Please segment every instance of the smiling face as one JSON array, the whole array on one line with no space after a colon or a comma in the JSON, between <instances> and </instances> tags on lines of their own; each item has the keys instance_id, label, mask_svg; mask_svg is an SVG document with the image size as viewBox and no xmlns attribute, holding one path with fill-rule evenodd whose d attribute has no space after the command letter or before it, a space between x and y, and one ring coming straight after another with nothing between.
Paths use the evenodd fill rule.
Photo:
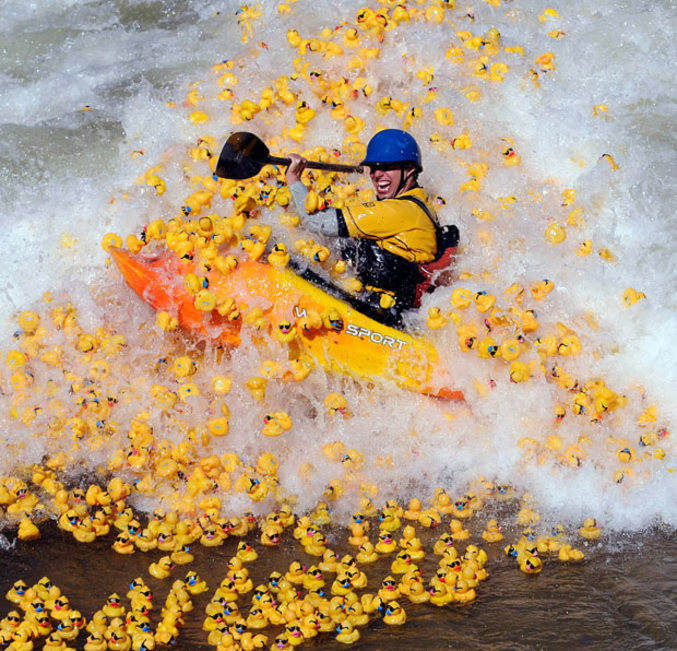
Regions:
<instances>
[{"instance_id":1,"label":"smiling face","mask_svg":"<svg viewBox=\"0 0 677 651\"><path fill-rule=\"evenodd\" d=\"M409 189L415 185L415 173L413 168L403 169L398 166L380 166L378 167L371 167L369 171L371 180L379 200L395 198L399 194Z\"/></svg>"}]
</instances>

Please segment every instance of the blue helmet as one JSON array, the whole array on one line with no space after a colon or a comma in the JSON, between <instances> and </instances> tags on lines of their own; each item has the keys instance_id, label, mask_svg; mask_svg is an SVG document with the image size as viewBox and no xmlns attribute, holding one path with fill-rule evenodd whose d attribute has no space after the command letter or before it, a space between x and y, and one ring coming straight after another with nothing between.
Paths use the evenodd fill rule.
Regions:
<instances>
[{"instance_id":1,"label":"blue helmet","mask_svg":"<svg viewBox=\"0 0 677 651\"><path fill-rule=\"evenodd\" d=\"M411 164L416 167L418 171L422 170L420 149L414 138L407 132L397 129L386 129L379 132L372 137L368 144L365 158L360 164L375 167L381 165L404 164Z\"/></svg>"}]
</instances>

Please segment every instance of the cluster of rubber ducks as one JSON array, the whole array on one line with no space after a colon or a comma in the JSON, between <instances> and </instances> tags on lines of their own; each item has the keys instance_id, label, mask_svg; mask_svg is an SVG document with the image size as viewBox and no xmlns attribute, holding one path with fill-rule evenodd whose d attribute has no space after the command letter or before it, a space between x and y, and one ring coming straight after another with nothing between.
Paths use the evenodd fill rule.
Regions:
<instances>
[{"instance_id":1,"label":"cluster of rubber ducks","mask_svg":"<svg viewBox=\"0 0 677 651\"><path fill-rule=\"evenodd\" d=\"M11 610L0 621L0 639L3 647L18 651L31 651L37 644L48 651L72 651L78 637L87 635L82 648L86 651L150 651L158 646L167 646L175 643L186 614L193 610L192 597L207 589L195 572L188 572L184 580L176 579L172 585L160 614L160 621L156 624L152 623L149 615L153 608L153 594L141 576L130 582L126 598L130 604L126 605L117 593L110 594L102 607L94 612L88 620L70 604L68 597L46 576L30 587L21 579L17 580L4 596L16 609Z\"/></svg>"},{"instance_id":2,"label":"cluster of rubber ducks","mask_svg":"<svg viewBox=\"0 0 677 651\"><path fill-rule=\"evenodd\" d=\"M42 648L48 651L70 651L69 643L76 639L85 626L86 621L81 612L72 607L68 598L48 577L44 576L32 586L27 585L22 579L16 580L4 596L14 607L0 620L0 643L2 647L20 651L31 651L38 640L42 643Z\"/></svg>"},{"instance_id":3,"label":"cluster of rubber ducks","mask_svg":"<svg viewBox=\"0 0 677 651\"><path fill-rule=\"evenodd\" d=\"M487 554L469 544L461 557L444 534L435 545L435 553L441 557L438 570L427 587L414 560L420 560L425 556L413 525L406 525L401 540L381 551L380 556L391 556L399 550L391 565L392 574L382 579L377 592L361 592L368 587L368 577L361 567L374 562L379 556L369 542L361 542L357 556L339 554L323 545L312 552L303 541L308 537L315 538L319 530L307 516L287 523L308 554L322 559L309 567L299 560L292 561L285 572L271 571L266 583L254 586L245 565L256 559L256 552L242 553L241 548L228 562L228 573L214 593L206 608L203 629L208 632L208 642L218 648L252 648L256 638L264 645L269 637L257 632L270 627L284 627L274 639L271 648L284 649L293 648L322 633L333 633L337 641L351 645L360 639L360 629L377 617L393 627L406 624L406 611L398 601L408 600L412 603L431 603L441 606L451 603L468 603L475 598L474 587L487 576L484 566ZM399 517L405 517L405 511L394 502L386 505L379 516L381 531L391 535L400 528ZM358 527L368 528L369 517L362 511L354 515L353 535ZM251 594L251 603L247 612L241 612L239 598ZM375 512L372 505L366 502L364 506ZM350 545L358 542L352 535Z\"/></svg>"},{"instance_id":4,"label":"cluster of rubber ducks","mask_svg":"<svg viewBox=\"0 0 677 651\"><path fill-rule=\"evenodd\" d=\"M544 560L548 557L556 557L561 562L566 563L583 561L585 557L584 552L577 548L573 547L563 525L559 524L553 527L549 533L537 536L533 528L534 524L540 519L540 515L532 509L530 504L531 500L530 496L524 495L521 501L521 508L518 514L518 521L524 528L517 542L508 544L504 549L506 555L516 561L521 571L529 575L534 575L542 572ZM587 518L578 531L579 536L587 540L596 540L602 536L602 528L594 518ZM494 521L490 521L482 537L486 539L485 534L491 537L497 542L503 539L500 529Z\"/></svg>"},{"instance_id":5,"label":"cluster of rubber ducks","mask_svg":"<svg viewBox=\"0 0 677 651\"><path fill-rule=\"evenodd\" d=\"M144 651L176 643L187 614L193 610L193 597L210 591L207 582L191 569L178 579L176 567L194 562L190 547L198 544L206 548L222 545L229 538L239 538L234 553L227 562L227 571L205 607L202 627L210 644L218 649L261 649L272 637L262 632L270 627L277 630L270 649L290 649L325 632L348 645L360 640L360 630L377 617L390 626L405 625L407 617L403 603L436 605L467 604L475 601L479 584L488 578L486 551L469 542L471 535L465 525L492 501L504 502L516 499L513 489L483 481L455 500L441 486L436 489L426 509L418 498L412 498L405 507L390 498L378 509L371 498L363 497L349 527L347 543L355 552L342 555L330 548L322 527L333 522L329 506L322 502L310 514L299 517L284 503L260 519L246 513L242 518L222 519L217 501L203 503L199 517L181 519L176 511L156 511L143 526L123 500L131 488L115 478L105 490L93 484L85 491L73 491L76 506L100 500L112 508L110 538L118 530L112 549L121 554L156 551L165 554L150 564L148 572L152 579L173 581L160 615L152 623L153 593L142 576L130 581L126 605L116 592L87 620L46 576L31 587L18 579L5 596L21 612L12 609L0 622L0 635L11 649L30 650L39 639L49 651L65 651L82 630L88 634L83 648L87 651L108 649ZM533 527L540 518L528 496L522 497L517 522L524 527L518 542L505 547L506 555L515 559L524 574L538 574L546 556L555 556L564 563L584 560L583 552L571 546L561 524L549 534L537 536ZM251 570L260 555L248 539L258 527L262 547L279 545L285 532L290 531L306 558L316 559L311 563L294 559L285 571L271 571L266 582L254 585ZM490 518L480 536L489 545L503 541L502 526ZM587 518L578 532L585 541L601 538L602 528L594 518ZM373 583L366 570L381 558L390 560L390 572ZM435 570L426 579L420 566L430 554L438 558ZM67 529L77 524L64 514L58 525ZM83 519L83 509L69 511ZM425 545L420 534L428 531Z\"/></svg>"},{"instance_id":6,"label":"cluster of rubber ducks","mask_svg":"<svg viewBox=\"0 0 677 651\"><path fill-rule=\"evenodd\" d=\"M9 415L19 431L44 433L46 441L57 441L61 449L22 477L0 477L0 511L18 525L18 537L28 541L41 535L36 522L51 513L78 542L90 542L117 529L116 551L123 553L152 550L159 535L176 535L175 522L155 522L144 528L129 513L128 499L132 493L169 498L182 516L220 508L222 497L230 491L247 495L254 504L285 494L279 482L280 459L271 451L261 450L259 456L247 461L234 452L213 453L208 444L228 433L230 412L224 399L233 385L232 378L220 374L198 380L206 370L199 357L184 354L161 360L168 381L150 387L151 404L145 406L125 425L117 411L122 396L129 405L129 390L123 383L129 372L124 365L125 337L106 327L88 333L79 324L76 311L70 304L57 306L47 297L48 317L32 310L19 313L14 346L4 357L9 373L5 387L10 400ZM589 454L590 437L583 433L573 443L556 429L569 413L598 422L628 401L608 388L601 377L582 383L557 366L550 377L571 396L570 403L556 404L553 430L544 441L528 435L519 440L526 461L541 463L552 458L574 467L584 464ZM605 442L609 457L619 463L612 480L625 482L649 462L663 459L670 432L661 426L657 407L651 404L637 417L638 440L609 434ZM106 486L69 487L59 478L83 444L93 450L121 439L126 442L110 451L106 470L116 475ZM344 473L328 482L324 496L334 501L353 489L379 491L361 472L365 462L364 454L337 441L324 445L323 452ZM150 410L159 410L178 419L196 393L209 394L210 416L201 428L185 428L189 435L177 444L157 436L150 423ZM563 329L559 338L547 343L544 337L534 342L546 363L551 354L557 361L578 346L575 334ZM285 410L270 411L263 419L262 433L272 438L293 430L293 420ZM260 376L245 381L255 401L263 399L268 381L280 376L279 364L269 360L262 365ZM200 544L215 546L224 541L231 528L240 531L240 523L218 522L207 532L199 531ZM351 417L348 401L341 393L328 393L324 404L330 419ZM497 343L495 355L509 359L522 354L526 343L516 338ZM454 290L451 297L460 312L477 303L468 290ZM437 503L438 512L461 520L460 513ZM498 313L489 312L493 330L503 327ZM273 544L280 534L272 527L265 533ZM302 465L300 477L311 477L311 464Z\"/></svg>"},{"instance_id":7,"label":"cluster of rubber ducks","mask_svg":"<svg viewBox=\"0 0 677 651\"><path fill-rule=\"evenodd\" d=\"M533 301L544 301L555 287L553 281L543 280L530 285L529 291L518 282L505 289L505 297L511 304L501 308L497 296L483 290L473 291L463 287L456 287L450 295L451 310L436 307L429 308L426 322L429 329L436 330L450 326L456 328L458 348L465 353L474 353L484 360L494 360L499 370L492 377L506 374L512 383L528 382L537 372L557 389L558 399L553 406L553 422L557 427L569 414L594 426L609 420L615 412L630 404L627 396L616 392L599 376L587 379L568 371L571 360L582 352L583 346L576 331L560 322L553 333L540 333L536 309L524 305L525 296L530 295ZM606 445L611 457L615 456L621 465L613 472L613 480L619 482L635 477L638 463L660 461L665 458L665 449L661 444L668 435L667 430L659 425L656 405L648 405L637 419L639 434L635 443L626 437L608 436ZM525 459L542 463L549 458L570 466L581 466L590 454L591 436L582 433L575 441L568 441L556 430L543 440L528 436L519 440L519 445L525 452ZM489 383L475 381L475 388L479 397L489 396L494 382L493 378ZM571 192L564 192L569 202L573 201Z\"/></svg>"}]
</instances>

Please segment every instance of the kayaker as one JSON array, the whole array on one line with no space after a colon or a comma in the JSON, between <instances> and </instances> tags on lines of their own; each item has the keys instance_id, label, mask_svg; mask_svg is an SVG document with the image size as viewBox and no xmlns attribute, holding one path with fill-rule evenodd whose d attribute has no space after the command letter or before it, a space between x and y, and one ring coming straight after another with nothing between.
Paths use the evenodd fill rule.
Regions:
<instances>
[{"instance_id":1,"label":"kayaker","mask_svg":"<svg viewBox=\"0 0 677 651\"><path fill-rule=\"evenodd\" d=\"M418 183L418 176L422 170L420 149L414 138L406 132L398 129L385 129L374 135L368 145L365 158L360 165L367 167L377 197L376 201L352 204L341 209L331 208L309 215L305 209L305 199L309 191L300 180L307 161L297 154L290 154L291 162L286 171L286 177L295 205L304 225L313 232L327 236L341 238L338 247L341 256L350 263L356 275L372 295L378 297L382 291L394 293L396 298L395 308L398 312L413 307L416 301L417 287L422 280L421 266L434 261L438 256L439 227L437 217L425 191Z\"/></svg>"}]
</instances>

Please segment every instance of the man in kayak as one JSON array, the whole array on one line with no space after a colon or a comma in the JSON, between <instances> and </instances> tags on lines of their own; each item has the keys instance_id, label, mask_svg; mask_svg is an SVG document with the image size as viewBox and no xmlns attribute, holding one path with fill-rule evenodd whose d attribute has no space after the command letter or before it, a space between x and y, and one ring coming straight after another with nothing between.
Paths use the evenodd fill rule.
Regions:
<instances>
[{"instance_id":1,"label":"man in kayak","mask_svg":"<svg viewBox=\"0 0 677 651\"><path fill-rule=\"evenodd\" d=\"M366 155L361 165L367 167L378 199L374 202L348 205L341 209L331 208L309 215L305 209L305 201L308 191L300 178L307 160L296 154L290 154L291 162L286 171L286 178L297 210L305 226L313 232L327 236L342 238L339 248L342 256L351 264L357 276L367 289L379 296L379 290L395 294L395 309L398 313L415 305L416 289L422 278L420 266L434 261L438 256L438 240L440 228L434 211L425 192L418 184L418 175L422 170L420 150L414 138L406 132L396 129L386 129L373 136L368 145Z\"/></svg>"}]
</instances>

